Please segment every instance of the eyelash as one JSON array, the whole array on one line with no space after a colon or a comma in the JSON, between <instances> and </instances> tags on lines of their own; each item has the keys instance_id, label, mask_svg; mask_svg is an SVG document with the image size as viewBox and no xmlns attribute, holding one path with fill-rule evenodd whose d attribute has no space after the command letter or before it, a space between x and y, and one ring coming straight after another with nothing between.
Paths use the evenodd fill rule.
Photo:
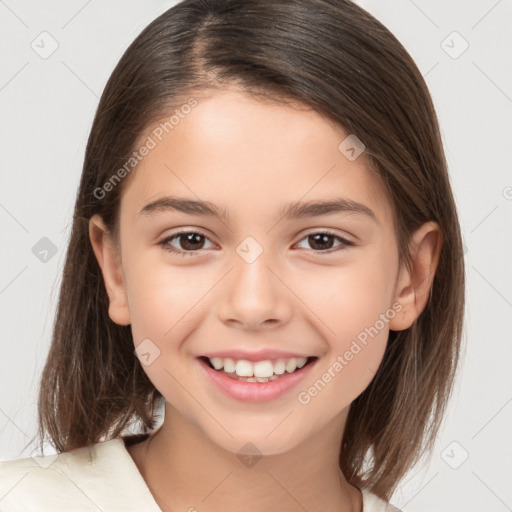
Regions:
<instances>
[{"instance_id":1,"label":"eyelash","mask_svg":"<svg viewBox=\"0 0 512 512\"><path fill-rule=\"evenodd\" d=\"M181 235L196 234L201 236L208 240L210 239L198 231L180 231L170 236L157 243L160 245L166 250L179 256L187 257L196 256L200 249L195 251L186 251L177 249L171 246L170 242L175 239L178 239ZM299 242L302 241L310 236L322 234L323 235L327 235L335 238L343 243L340 247L323 251L317 250L312 251L316 253L324 253L331 254L335 252L346 250L350 246L354 246L354 243L338 235L329 231L319 231L317 232L312 232L305 235Z\"/></svg>"}]
</instances>

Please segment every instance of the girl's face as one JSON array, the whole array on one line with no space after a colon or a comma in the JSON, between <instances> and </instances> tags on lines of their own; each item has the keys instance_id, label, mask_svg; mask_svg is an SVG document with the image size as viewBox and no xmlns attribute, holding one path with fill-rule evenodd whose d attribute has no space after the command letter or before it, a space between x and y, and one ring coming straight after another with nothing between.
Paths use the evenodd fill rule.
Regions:
<instances>
[{"instance_id":1,"label":"girl's face","mask_svg":"<svg viewBox=\"0 0 512 512\"><path fill-rule=\"evenodd\" d=\"M172 414L181 415L217 445L236 453L249 441L263 454L279 454L332 427L342 428L349 405L369 385L383 357L390 329L398 326L401 304L397 302L398 254L390 204L351 135L313 111L260 102L240 92L225 90L195 97L197 104L192 108L184 108L164 130L158 122L140 139L149 149L138 152L140 160L126 184L120 207L120 235L121 263L106 281L110 299L110 317L119 324L131 324L134 342L147 375L163 395ZM210 368L201 357L207 355L252 361L287 359L293 355L315 359L289 376L280 376L268 382L239 382ZM190 201L187 212L169 208L171 198ZM193 202L204 202L224 216L208 215L205 207L191 206ZM311 207L315 203L337 201L341 208ZM268 369L268 363L261 363L258 370ZM192 235L174 236L181 230ZM299 205L285 215L291 204ZM160 207L148 206L159 200Z\"/></svg>"}]
</instances>

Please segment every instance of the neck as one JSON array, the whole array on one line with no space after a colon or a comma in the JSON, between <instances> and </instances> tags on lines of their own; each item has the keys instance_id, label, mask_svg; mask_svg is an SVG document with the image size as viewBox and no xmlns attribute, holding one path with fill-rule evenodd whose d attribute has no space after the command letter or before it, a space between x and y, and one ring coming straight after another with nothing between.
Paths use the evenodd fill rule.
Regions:
<instances>
[{"instance_id":1,"label":"neck","mask_svg":"<svg viewBox=\"0 0 512 512\"><path fill-rule=\"evenodd\" d=\"M245 512L259 512L269 510L288 512L300 510L321 510L325 512L362 512L362 497L359 490L347 482L339 468L339 454L342 434L348 408L335 418L321 431L286 453L256 457L244 457L225 450L215 444L167 402L164 424L145 441L131 447L129 451L160 508L165 512L173 510L204 510L210 512L237 512L242 507Z\"/></svg>"}]
</instances>

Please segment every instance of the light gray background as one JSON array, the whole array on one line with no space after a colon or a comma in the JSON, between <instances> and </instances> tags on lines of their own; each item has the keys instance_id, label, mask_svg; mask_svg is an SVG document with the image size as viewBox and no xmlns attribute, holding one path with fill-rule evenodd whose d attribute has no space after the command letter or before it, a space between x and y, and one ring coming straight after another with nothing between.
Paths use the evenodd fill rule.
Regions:
<instances>
[{"instance_id":1,"label":"light gray background","mask_svg":"<svg viewBox=\"0 0 512 512\"><path fill-rule=\"evenodd\" d=\"M512 346L510 333L512 305L511 238L512 180L510 147L512 139L512 75L509 57L512 46L512 2L508 0L465 1L360 0L360 4L384 23L408 49L426 78L438 112L466 246L468 306L466 319L465 358L432 460L409 473L391 501L405 511L496 512L512 510L512 439L510 435L512 419ZM76 191L78 185L87 137L101 92L109 76L127 46L145 26L176 1L30 1L0 0L0 33L2 53L0 72L1 131L0 136L1 179L0 198L1 243L0 306L1 321L0 396L0 460L31 456L34 446L23 449L36 432L36 400L39 377L48 348ZM44 236L56 246L43 263L32 250ZM32 42L50 49L51 39L40 32L47 31L58 44L56 51L44 60L31 46Z\"/></svg>"}]
</instances>

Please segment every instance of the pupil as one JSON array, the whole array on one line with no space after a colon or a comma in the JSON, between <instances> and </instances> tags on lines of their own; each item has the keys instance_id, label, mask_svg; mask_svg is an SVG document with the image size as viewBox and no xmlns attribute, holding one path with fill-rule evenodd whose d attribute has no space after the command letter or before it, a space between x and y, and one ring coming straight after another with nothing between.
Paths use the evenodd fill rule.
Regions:
<instances>
[{"instance_id":1,"label":"pupil","mask_svg":"<svg viewBox=\"0 0 512 512\"><path fill-rule=\"evenodd\" d=\"M201 235L197 233L190 233L185 235L181 235L182 239L182 241L184 237L185 242L181 244L183 248L193 250L197 250L197 246L193 246L194 240L194 238L197 237L202 238L202 235ZM188 243L189 245L191 243L192 245L187 247ZM198 242L197 238L195 242Z\"/></svg>"},{"instance_id":2,"label":"pupil","mask_svg":"<svg viewBox=\"0 0 512 512\"><path fill-rule=\"evenodd\" d=\"M332 242L332 236L327 234L313 234L315 235L310 235L309 239L313 239L313 243L312 244L310 240L310 243L313 248L316 245L314 244L318 245L318 248L323 249L332 247L332 243L331 244L327 243L328 244L322 244L322 242L328 242L330 238Z\"/></svg>"}]
</instances>

